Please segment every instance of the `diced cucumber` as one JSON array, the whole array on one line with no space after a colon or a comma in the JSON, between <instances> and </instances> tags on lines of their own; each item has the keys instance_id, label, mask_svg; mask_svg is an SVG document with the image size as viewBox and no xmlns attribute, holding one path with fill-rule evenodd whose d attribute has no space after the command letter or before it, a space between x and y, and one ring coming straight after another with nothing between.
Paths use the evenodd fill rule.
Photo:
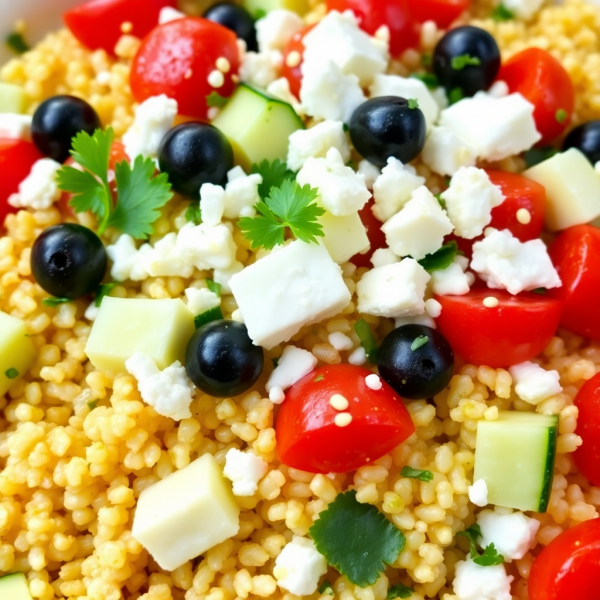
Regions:
<instances>
[{"instance_id":1,"label":"diced cucumber","mask_svg":"<svg viewBox=\"0 0 600 600\"><path fill-rule=\"evenodd\" d=\"M212 124L219 129L228 137L234 148L237 162L247 170L255 163L259 163L266 159L270 161L277 159L286 161L288 149L288 138L293 132L305 128L303 123L290 104L272 97L260 90L242 83Z\"/></svg>"},{"instance_id":2,"label":"diced cucumber","mask_svg":"<svg viewBox=\"0 0 600 600\"><path fill-rule=\"evenodd\" d=\"M28 335L25 323L20 319L0 311L0 396L6 393L13 383L27 372L34 362L36 353L35 347L31 339Z\"/></svg>"},{"instance_id":3,"label":"diced cucumber","mask_svg":"<svg viewBox=\"0 0 600 600\"><path fill-rule=\"evenodd\" d=\"M488 488L488 501L492 504L520 510L529 510L543 513L547 510L553 480L558 424L558 417L533 413L501 411L497 420L491 421L480 421L478 425L475 458L474 481L484 479Z\"/></svg>"},{"instance_id":4,"label":"diced cucumber","mask_svg":"<svg viewBox=\"0 0 600 600\"><path fill-rule=\"evenodd\" d=\"M14 573L0 578L0 598L3 600L32 600L27 581L25 575L22 573Z\"/></svg>"},{"instance_id":5,"label":"diced cucumber","mask_svg":"<svg viewBox=\"0 0 600 600\"><path fill-rule=\"evenodd\" d=\"M25 110L26 96L23 87L8 83L0 82L0 113L4 113L23 114Z\"/></svg>"},{"instance_id":6,"label":"diced cucumber","mask_svg":"<svg viewBox=\"0 0 600 600\"><path fill-rule=\"evenodd\" d=\"M276 9L287 9L296 12L301 15L305 14L309 10L308 0L244 0L244 5L251 14L256 18L260 18L263 14Z\"/></svg>"}]
</instances>

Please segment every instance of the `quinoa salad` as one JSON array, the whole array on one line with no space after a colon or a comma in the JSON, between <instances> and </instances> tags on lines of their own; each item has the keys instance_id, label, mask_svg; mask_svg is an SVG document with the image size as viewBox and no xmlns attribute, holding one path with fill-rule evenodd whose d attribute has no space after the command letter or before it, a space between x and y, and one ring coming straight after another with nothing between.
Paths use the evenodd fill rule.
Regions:
<instances>
[{"instance_id":1,"label":"quinoa salad","mask_svg":"<svg viewBox=\"0 0 600 600\"><path fill-rule=\"evenodd\" d=\"M584 0L239 0L87 0L62 14L64 27L31 46L26 20L1 33L15 57L0 67L0 600L397 600L595 600L600 594L600 10Z\"/></svg>"}]
</instances>

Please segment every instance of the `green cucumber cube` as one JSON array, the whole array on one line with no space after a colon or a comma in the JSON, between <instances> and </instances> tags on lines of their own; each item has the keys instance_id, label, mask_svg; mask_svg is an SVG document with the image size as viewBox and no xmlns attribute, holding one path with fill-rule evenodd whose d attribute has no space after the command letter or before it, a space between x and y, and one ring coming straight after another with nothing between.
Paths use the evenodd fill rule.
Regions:
<instances>
[{"instance_id":1,"label":"green cucumber cube","mask_svg":"<svg viewBox=\"0 0 600 600\"><path fill-rule=\"evenodd\" d=\"M302 15L308 12L309 7L308 0L244 0L244 7L256 18L261 16L265 13L278 9L285 9L290 10Z\"/></svg>"},{"instance_id":2,"label":"green cucumber cube","mask_svg":"<svg viewBox=\"0 0 600 600\"><path fill-rule=\"evenodd\" d=\"M26 577L23 573L14 573L0 578L0 598L3 600L32 600Z\"/></svg>"},{"instance_id":3,"label":"green cucumber cube","mask_svg":"<svg viewBox=\"0 0 600 600\"><path fill-rule=\"evenodd\" d=\"M13 383L27 372L34 362L37 350L28 334L25 323L20 319L0 311L0 396L6 393Z\"/></svg>"},{"instance_id":4,"label":"green cucumber cube","mask_svg":"<svg viewBox=\"0 0 600 600\"><path fill-rule=\"evenodd\" d=\"M23 114L25 110L26 96L23 87L8 83L0 82L0 113L6 113Z\"/></svg>"}]
</instances>

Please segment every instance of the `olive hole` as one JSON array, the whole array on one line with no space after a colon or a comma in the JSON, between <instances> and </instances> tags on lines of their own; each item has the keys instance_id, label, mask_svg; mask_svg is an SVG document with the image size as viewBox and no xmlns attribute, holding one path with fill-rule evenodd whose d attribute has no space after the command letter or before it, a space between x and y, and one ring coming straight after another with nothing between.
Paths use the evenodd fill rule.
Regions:
<instances>
[{"instance_id":1,"label":"olive hole","mask_svg":"<svg viewBox=\"0 0 600 600\"><path fill-rule=\"evenodd\" d=\"M64 253L59 252L52 255L50 259L50 264L56 268L56 269L61 270L65 269L69 264L69 257Z\"/></svg>"},{"instance_id":2,"label":"olive hole","mask_svg":"<svg viewBox=\"0 0 600 600\"><path fill-rule=\"evenodd\" d=\"M421 365L424 371L432 371L435 367L435 366L434 362L430 359L424 359L421 361Z\"/></svg>"}]
</instances>

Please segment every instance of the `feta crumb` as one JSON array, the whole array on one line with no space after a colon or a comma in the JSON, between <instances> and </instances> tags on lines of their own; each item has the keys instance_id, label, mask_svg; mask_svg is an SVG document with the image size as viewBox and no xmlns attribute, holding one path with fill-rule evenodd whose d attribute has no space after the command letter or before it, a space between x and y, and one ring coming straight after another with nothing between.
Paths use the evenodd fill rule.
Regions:
<instances>
[{"instance_id":1,"label":"feta crumb","mask_svg":"<svg viewBox=\"0 0 600 600\"><path fill-rule=\"evenodd\" d=\"M365 182L368 189L372 190L375 182L381 174L381 170L375 165L364 159L359 162L357 172L365 177ZM597 170L600 170L600 167L596 166ZM600 160L598 164L600 166Z\"/></svg>"},{"instance_id":2,"label":"feta crumb","mask_svg":"<svg viewBox=\"0 0 600 600\"><path fill-rule=\"evenodd\" d=\"M48 158L38 160L34 163L29 174L19 185L19 193L11 194L8 199L8 203L12 206L18 208L32 208L36 210L44 210L49 208L60 198L62 193L58 186L56 179L56 175L62 166L60 163Z\"/></svg>"},{"instance_id":3,"label":"feta crumb","mask_svg":"<svg viewBox=\"0 0 600 600\"><path fill-rule=\"evenodd\" d=\"M225 209L226 197L225 189L223 187L209 183L204 183L200 189L200 209L202 217L202 222L210 226L215 226L221 223Z\"/></svg>"},{"instance_id":4,"label":"feta crumb","mask_svg":"<svg viewBox=\"0 0 600 600\"><path fill-rule=\"evenodd\" d=\"M509 230L499 231L491 229L483 240L474 244L471 267L491 288L508 290L512 294L517 294L524 290L533 290L541 287L548 288L560 287L562 284L558 274L551 262L547 249L543 241L539 239L523 242L514 237Z\"/></svg>"},{"instance_id":5,"label":"feta crumb","mask_svg":"<svg viewBox=\"0 0 600 600\"><path fill-rule=\"evenodd\" d=\"M334 332L328 335L329 342L334 349L338 351L345 351L350 350L354 347L354 343L349 337L344 334L340 332Z\"/></svg>"},{"instance_id":6,"label":"feta crumb","mask_svg":"<svg viewBox=\"0 0 600 600\"><path fill-rule=\"evenodd\" d=\"M510 367L509 371L515 385L515 393L523 400L531 404L536 405L545 400L555 395L560 393L563 389L559 382L561 377L556 370L546 370L537 364L532 362L527 361Z\"/></svg>"},{"instance_id":7,"label":"feta crumb","mask_svg":"<svg viewBox=\"0 0 600 600\"><path fill-rule=\"evenodd\" d=\"M298 536L294 536L291 542L286 545L276 559L273 574L277 581L279 587L298 596L304 596L314 594L317 590L320 577L326 573L328 568L326 559L317 550L312 540Z\"/></svg>"},{"instance_id":8,"label":"feta crumb","mask_svg":"<svg viewBox=\"0 0 600 600\"><path fill-rule=\"evenodd\" d=\"M149 275L145 267L144 260L144 256L152 247L148 244L144 244L139 250L136 248L134 239L127 234L123 234L118 238L117 243L107 246L106 251L113 264L111 268L111 277L116 281L140 281L146 279Z\"/></svg>"},{"instance_id":9,"label":"feta crumb","mask_svg":"<svg viewBox=\"0 0 600 600\"><path fill-rule=\"evenodd\" d=\"M194 266L189 261L185 259L177 245L177 233L171 232L159 240L143 254L142 258L145 271L152 277L176 277L189 278L193 274Z\"/></svg>"},{"instance_id":10,"label":"feta crumb","mask_svg":"<svg viewBox=\"0 0 600 600\"><path fill-rule=\"evenodd\" d=\"M503 5L516 16L521 19L525 20L529 20L536 14L543 4L543 0L504 0Z\"/></svg>"},{"instance_id":11,"label":"feta crumb","mask_svg":"<svg viewBox=\"0 0 600 600\"><path fill-rule=\"evenodd\" d=\"M455 594L459 600L512 600L510 587L514 577L507 575L504 565L485 566L478 566L470 557L465 561L457 562L455 568L455 578L453 584Z\"/></svg>"},{"instance_id":12,"label":"feta crumb","mask_svg":"<svg viewBox=\"0 0 600 600\"><path fill-rule=\"evenodd\" d=\"M243 270L244 265L238 261L234 261L230 267L222 269L218 268L215 268L213 274L213 280L217 283L221 285L221 295L232 294L232 291L229 284L232 277Z\"/></svg>"},{"instance_id":13,"label":"feta crumb","mask_svg":"<svg viewBox=\"0 0 600 600\"><path fill-rule=\"evenodd\" d=\"M382 381L378 375L373 373L365 377L365 382L368 388L375 391L382 389L383 385Z\"/></svg>"},{"instance_id":14,"label":"feta crumb","mask_svg":"<svg viewBox=\"0 0 600 600\"><path fill-rule=\"evenodd\" d=\"M96 319L100 309L100 307L97 307L95 303L97 301L93 300L88 306L85 311L84 316L87 320L92 321Z\"/></svg>"},{"instance_id":15,"label":"feta crumb","mask_svg":"<svg viewBox=\"0 0 600 600\"><path fill-rule=\"evenodd\" d=\"M270 401L274 404L282 404L285 399L285 394L283 390L280 386L274 386L269 393L269 397Z\"/></svg>"},{"instance_id":16,"label":"feta crumb","mask_svg":"<svg viewBox=\"0 0 600 600\"><path fill-rule=\"evenodd\" d=\"M10 113L0 113L0 138L19 139L29 141L31 138L31 130L32 116Z\"/></svg>"},{"instance_id":17,"label":"feta crumb","mask_svg":"<svg viewBox=\"0 0 600 600\"><path fill-rule=\"evenodd\" d=\"M266 88L273 82L280 77L283 63L283 54L277 50L270 50L268 51L259 53L250 51L243 54L239 71L239 76L241 81L255 85L259 87Z\"/></svg>"},{"instance_id":18,"label":"feta crumb","mask_svg":"<svg viewBox=\"0 0 600 600\"><path fill-rule=\"evenodd\" d=\"M374 268L382 267L388 265L396 263L400 260L392 250L388 248L382 248L375 251L372 256L371 261Z\"/></svg>"},{"instance_id":19,"label":"feta crumb","mask_svg":"<svg viewBox=\"0 0 600 600\"><path fill-rule=\"evenodd\" d=\"M276 9L268 12L266 16L258 20L255 24L258 44L260 52L265 52L271 50L277 50L284 52L288 43L294 35L300 31L303 27L303 22L301 17L297 13L284 9Z\"/></svg>"},{"instance_id":20,"label":"feta crumb","mask_svg":"<svg viewBox=\"0 0 600 600\"><path fill-rule=\"evenodd\" d=\"M200 270L214 269L218 268L225 269L231 266L235 258L236 248L230 228L223 224L212 227L204 223L196 226L189 222L177 233L177 248L184 260L189 264L193 265Z\"/></svg>"},{"instance_id":21,"label":"feta crumb","mask_svg":"<svg viewBox=\"0 0 600 600\"><path fill-rule=\"evenodd\" d=\"M494 82L488 90L487 93L491 96L495 98L500 98L508 96L510 93L509 87L508 87L507 83L501 80L499 80Z\"/></svg>"},{"instance_id":22,"label":"feta crumb","mask_svg":"<svg viewBox=\"0 0 600 600\"><path fill-rule=\"evenodd\" d=\"M450 127L433 127L426 141L422 154L423 162L433 171L442 175L452 176L462 167L471 167L475 165L477 156L475 149L461 139Z\"/></svg>"},{"instance_id":23,"label":"feta crumb","mask_svg":"<svg viewBox=\"0 0 600 600\"><path fill-rule=\"evenodd\" d=\"M348 363L358 366L364 365L367 361L366 352L362 346L360 346L349 355L348 359Z\"/></svg>"},{"instance_id":24,"label":"feta crumb","mask_svg":"<svg viewBox=\"0 0 600 600\"><path fill-rule=\"evenodd\" d=\"M138 351L128 359L125 364L127 371L138 380L138 388L144 401L155 409L158 414L168 417L178 421L192 416L190 406L194 396L195 389L192 383L188 378L185 368L177 361L162 371L159 370L152 358Z\"/></svg>"},{"instance_id":25,"label":"feta crumb","mask_svg":"<svg viewBox=\"0 0 600 600\"><path fill-rule=\"evenodd\" d=\"M425 310L428 315L433 318L437 318L441 315L442 309L442 305L436 300L430 297L425 303Z\"/></svg>"},{"instance_id":26,"label":"feta crumb","mask_svg":"<svg viewBox=\"0 0 600 600\"><path fill-rule=\"evenodd\" d=\"M431 317L426 314L412 316L400 317L395 318L395 327L396 329L406 325L413 325L413 324L426 326L436 330L436 325L435 321Z\"/></svg>"},{"instance_id":27,"label":"feta crumb","mask_svg":"<svg viewBox=\"0 0 600 600\"><path fill-rule=\"evenodd\" d=\"M266 474L268 470L268 465L262 458L257 456L251 452L243 452L235 448L231 448L226 455L226 463L222 474L233 482L233 494L242 497L246 497L254 495L258 488L258 483Z\"/></svg>"},{"instance_id":28,"label":"feta crumb","mask_svg":"<svg viewBox=\"0 0 600 600\"><path fill-rule=\"evenodd\" d=\"M488 505L488 489L486 481L483 479L479 479L474 482L472 486L469 486L468 491L469 500L475 505L480 507L484 507Z\"/></svg>"},{"instance_id":29,"label":"feta crumb","mask_svg":"<svg viewBox=\"0 0 600 600\"><path fill-rule=\"evenodd\" d=\"M467 265L464 264L462 256L457 256L452 264L445 269L441 270L432 271L432 288L434 293L441 296L448 295L463 295L469 293L471 284L469 276L469 273L465 273L466 266L468 266L468 258Z\"/></svg>"},{"instance_id":30,"label":"feta crumb","mask_svg":"<svg viewBox=\"0 0 600 600\"><path fill-rule=\"evenodd\" d=\"M196 288L193 287L185 289L185 293L187 300L187 306L194 316L201 314L220 305L221 303L221 299L218 295L206 288Z\"/></svg>"},{"instance_id":31,"label":"feta crumb","mask_svg":"<svg viewBox=\"0 0 600 600\"><path fill-rule=\"evenodd\" d=\"M275 369L271 374L266 384L266 389L269 393L275 386L285 390L292 386L298 381L314 370L318 361L311 352L289 345L284 350Z\"/></svg>"},{"instance_id":32,"label":"feta crumb","mask_svg":"<svg viewBox=\"0 0 600 600\"><path fill-rule=\"evenodd\" d=\"M310 157L317 158L325 158L330 148L336 148L339 152L345 165L350 159L350 149L347 136L344 130L344 124L340 121L324 121L311 128L298 130L289 136L289 145L287 159L288 168L294 171L299 171Z\"/></svg>"},{"instance_id":33,"label":"feta crumb","mask_svg":"<svg viewBox=\"0 0 600 600\"><path fill-rule=\"evenodd\" d=\"M169 6L164 6L161 10L159 14L159 23L160 25L176 20L187 17L185 14Z\"/></svg>"}]
</instances>

